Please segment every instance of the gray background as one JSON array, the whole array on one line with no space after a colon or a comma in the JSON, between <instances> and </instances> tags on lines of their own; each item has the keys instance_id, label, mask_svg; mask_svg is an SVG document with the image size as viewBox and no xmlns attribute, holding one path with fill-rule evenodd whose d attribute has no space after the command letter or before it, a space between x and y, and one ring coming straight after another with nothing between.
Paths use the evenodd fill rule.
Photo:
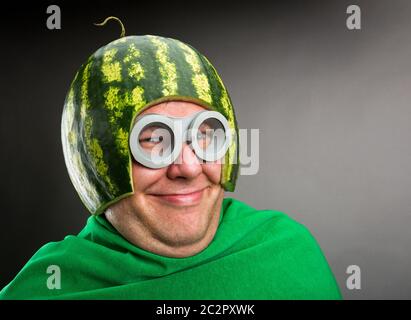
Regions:
<instances>
[{"instance_id":1,"label":"gray background","mask_svg":"<svg viewBox=\"0 0 411 320\"><path fill-rule=\"evenodd\" d=\"M332 268L346 299L411 299L411 187L411 1L370 1L300 1L232 3L211 1L200 4L188 1L144 5L137 1L91 4L53 2L62 8L62 30L51 31L46 28L46 3L33 4L29 7L2 7L0 60L2 77L0 90L1 178L0 288L7 284L41 245L79 232L88 216L72 186L65 169L60 142L60 118L66 91L77 69L95 50L118 37L120 29L114 23L101 30L91 24L110 15L118 15L126 25L127 34L155 34L177 38L191 44L205 54L215 64L228 88L235 106L240 128L260 128L260 170L256 176L240 176L236 193L226 195L237 198L259 209L274 209L283 211L309 228L320 244ZM349 4L359 4L362 10L362 30L350 31L345 27L346 9ZM346 267L354 264L360 266L362 273L362 290L346 290Z\"/></svg>"}]
</instances>

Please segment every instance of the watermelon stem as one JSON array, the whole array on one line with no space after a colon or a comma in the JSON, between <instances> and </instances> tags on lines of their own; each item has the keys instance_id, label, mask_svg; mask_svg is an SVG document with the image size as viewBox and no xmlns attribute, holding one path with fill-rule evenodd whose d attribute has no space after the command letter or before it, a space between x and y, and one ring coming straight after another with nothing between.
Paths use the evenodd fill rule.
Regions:
<instances>
[{"instance_id":1,"label":"watermelon stem","mask_svg":"<svg viewBox=\"0 0 411 320\"><path fill-rule=\"evenodd\" d=\"M115 20L119 23L121 27L121 31L120 38L125 37L125 28L123 24L120 19L114 16L108 16L103 22L99 23L94 23L94 25L99 26L103 26L110 20Z\"/></svg>"}]
</instances>

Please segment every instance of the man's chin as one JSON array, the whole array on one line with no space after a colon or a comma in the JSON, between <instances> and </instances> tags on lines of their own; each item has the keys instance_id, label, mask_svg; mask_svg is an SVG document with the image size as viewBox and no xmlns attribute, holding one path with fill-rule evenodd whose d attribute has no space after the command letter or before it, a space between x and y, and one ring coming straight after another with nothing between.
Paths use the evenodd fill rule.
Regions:
<instances>
[{"instance_id":1,"label":"man's chin","mask_svg":"<svg viewBox=\"0 0 411 320\"><path fill-rule=\"evenodd\" d=\"M156 230L157 238L166 244L173 247L186 246L193 245L208 237L209 230L214 221L217 217L213 217L212 214L208 208L204 208L204 206L199 205L194 207L174 208L165 208L159 207L156 216L157 221L161 221L161 223L156 223L157 226Z\"/></svg>"},{"instance_id":2,"label":"man's chin","mask_svg":"<svg viewBox=\"0 0 411 320\"><path fill-rule=\"evenodd\" d=\"M162 234L159 238L160 241L164 244L171 248L175 248L176 250L180 250L185 247L189 247L194 246L199 243L204 239L204 233L199 234L199 233L192 234L182 233L172 234L174 235L166 234Z\"/></svg>"}]
</instances>

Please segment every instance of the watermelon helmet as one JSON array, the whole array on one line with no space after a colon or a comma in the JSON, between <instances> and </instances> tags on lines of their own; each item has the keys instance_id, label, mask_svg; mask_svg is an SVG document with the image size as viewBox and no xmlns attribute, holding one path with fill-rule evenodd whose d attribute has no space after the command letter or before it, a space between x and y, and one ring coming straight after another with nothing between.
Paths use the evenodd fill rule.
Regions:
<instances>
[{"instance_id":1,"label":"watermelon helmet","mask_svg":"<svg viewBox=\"0 0 411 320\"><path fill-rule=\"evenodd\" d=\"M65 100L61 126L61 135L65 162L72 182L82 201L91 214L99 215L111 204L133 193L133 184L131 171L132 157L129 145L129 137L136 116L149 107L165 101L177 100L193 102L210 110L219 112L225 117L234 136L231 144L224 156L220 182L225 191L234 191L238 172L238 129L235 114L229 94L215 69L206 57L190 46L175 39L147 35L145 36L129 36L118 39L97 50L80 68L72 82Z\"/></svg>"}]
</instances>

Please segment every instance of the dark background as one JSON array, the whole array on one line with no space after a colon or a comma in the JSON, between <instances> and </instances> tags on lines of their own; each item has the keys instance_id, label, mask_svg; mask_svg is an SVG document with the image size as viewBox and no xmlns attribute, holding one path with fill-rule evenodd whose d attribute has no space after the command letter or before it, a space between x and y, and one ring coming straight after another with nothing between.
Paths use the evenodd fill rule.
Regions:
<instances>
[{"instance_id":1,"label":"dark background","mask_svg":"<svg viewBox=\"0 0 411 320\"><path fill-rule=\"evenodd\" d=\"M176 38L192 45L212 61L225 82L234 103L240 128L260 128L260 170L256 176L240 176L236 193L226 195L237 198L259 209L270 208L285 212L308 227L319 242L335 274L346 299L372 298L411 298L411 292L411 175L411 62L411 1L325 1L250 1L246 3L225 1L129 1L94 2L64 1L2 4L0 24L1 41L0 132L1 141L0 184L1 221L0 248L0 288L6 285L41 246L50 241L58 241L81 230L88 216L69 180L64 163L60 138L60 120L65 95L77 69L96 49L119 37L120 27L113 21L101 29L92 24L112 15L122 18L127 35L152 34ZM346 9L349 4L359 4L362 12L362 30L350 31L346 28ZM346 267L353 264L360 265L362 273L362 290L346 290ZM62 30L48 30L46 9L49 4L59 4L62 14Z\"/></svg>"}]
</instances>

